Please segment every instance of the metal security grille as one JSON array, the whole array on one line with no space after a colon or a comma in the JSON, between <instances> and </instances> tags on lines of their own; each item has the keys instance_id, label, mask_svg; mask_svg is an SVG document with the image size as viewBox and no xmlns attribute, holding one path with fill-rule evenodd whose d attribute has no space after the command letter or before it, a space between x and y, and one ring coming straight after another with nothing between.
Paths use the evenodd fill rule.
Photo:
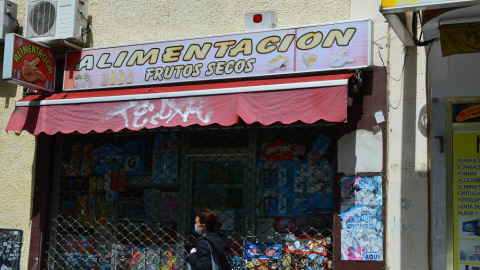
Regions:
<instances>
[{"instance_id":1,"label":"metal security grille","mask_svg":"<svg viewBox=\"0 0 480 270\"><path fill-rule=\"evenodd\" d=\"M74 134L62 136L56 163L56 179L46 263L50 269L186 269L186 258L197 237L193 230L196 211L207 207L218 214L223 224L222 228L234 263L241 269L331 269L332 257L332 219L335 154L334 125L301 125L267 126L241 125L230 127L215 126L97 134Z\"/></svg>"}]
</instances>

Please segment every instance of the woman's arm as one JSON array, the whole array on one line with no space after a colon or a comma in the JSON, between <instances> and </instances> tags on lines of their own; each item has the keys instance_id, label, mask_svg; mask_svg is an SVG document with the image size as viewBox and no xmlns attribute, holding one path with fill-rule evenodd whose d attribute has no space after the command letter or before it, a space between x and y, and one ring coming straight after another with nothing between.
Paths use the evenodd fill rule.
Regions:
<instances>
[{"instance_id":1,"label":"woman's arm","mask_svg":"<svg viewBox=\"0 0 480 270\"><path fill-rule=\"evenodd\" d=\"M187 257L188 264L189 262L193 270L211 270L212 267L211 262L212 258L211 257L211 252L208 245L207 240L203 240L198 242L196 248L196 252L195 252L191 254Z\"/></svg>"}]
</instances>

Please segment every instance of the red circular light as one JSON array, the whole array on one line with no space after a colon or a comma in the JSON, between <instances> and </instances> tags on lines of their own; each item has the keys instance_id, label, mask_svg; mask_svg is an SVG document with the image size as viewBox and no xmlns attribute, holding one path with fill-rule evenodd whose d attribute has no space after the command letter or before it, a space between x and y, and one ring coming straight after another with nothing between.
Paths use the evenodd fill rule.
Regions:
<instances>
[{"instance_id":1,"label":"red circular light","mask_svg":"<svg viewBox=\"0 0 480 270\"><path fill-rule=\"evenodd\" d=\"M262 14L255 14L253 17L253 21L254 23L258 23L262 22L263 18L262 19Z\"/></svg>"}]
</instances>

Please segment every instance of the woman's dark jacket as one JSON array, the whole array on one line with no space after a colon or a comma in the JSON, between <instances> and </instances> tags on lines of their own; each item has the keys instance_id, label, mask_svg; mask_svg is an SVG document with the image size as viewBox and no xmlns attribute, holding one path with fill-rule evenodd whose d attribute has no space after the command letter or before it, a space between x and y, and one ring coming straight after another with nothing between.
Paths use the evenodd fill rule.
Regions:
<instances>
[{"instance_id":1,"label":"woman's dark jacket","mask_svg":"<svg viewBox=\"0 0 480 270\"><path fill-rule=\"evenodd\" d=\"M220 233L215 232L211 232L207 234L198 238L195 243L196 252L190 254L187 258L188 263L189 263L193 270L212 270L211 257L210 250L208 244L210 244L211 251L214 253L213 258L215 262L219 267L220 270L230 270L227 259L228 250L228 246L225 241L223 237Z\"/></svg>"}]
</instances>

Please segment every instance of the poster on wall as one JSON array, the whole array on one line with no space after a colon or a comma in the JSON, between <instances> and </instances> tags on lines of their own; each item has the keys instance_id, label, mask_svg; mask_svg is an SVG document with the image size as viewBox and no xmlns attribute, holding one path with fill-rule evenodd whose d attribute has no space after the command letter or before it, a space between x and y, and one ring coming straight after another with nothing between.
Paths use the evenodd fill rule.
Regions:
<instances>
[{"instance_id":1,"label":"poster on wall","mask_svg":"<svg viewBox=\"0 0 480 270\"><path fill-rule=\"evenodd\" d=\"M374 176L372 177L345 177L341 179L341 256L342 260L375 261L383 261L383 240L382 193L382 176Z\"/></svg>"},{"instance_id":2,"label":"poster on wall","mask_svg":"<svg viewBox=\"0 0 480 270\"><path fill-rule=\"evenodd\" d=\"M21 230L11 229L0 229L0 269L16 270L20 270L20 259L22 243L23 232Z\"/></svg>"},{"instance_id":3,"label":"poster on wall","mask_svg":"<svg viewBox=\"0 0 480 270\"><path fill-rule=\"evenodd\" d=\"M480 131L455 131L453 134L453 197L453 217L454 269L480 269Z\"/></svg>"}]
</instances>

